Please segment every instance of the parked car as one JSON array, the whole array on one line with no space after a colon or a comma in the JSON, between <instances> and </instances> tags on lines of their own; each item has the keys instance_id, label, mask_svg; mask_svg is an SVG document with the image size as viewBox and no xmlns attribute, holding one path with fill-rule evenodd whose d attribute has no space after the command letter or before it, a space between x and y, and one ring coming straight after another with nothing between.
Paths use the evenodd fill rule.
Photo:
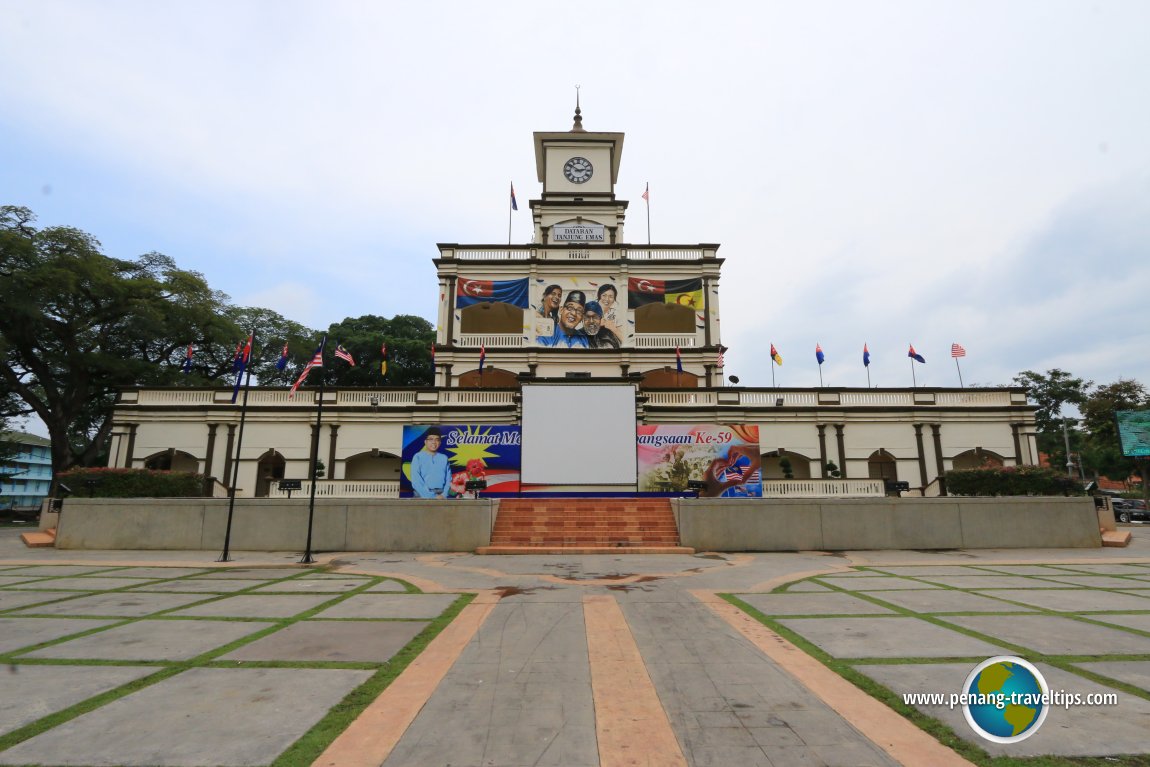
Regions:
<instances>
[{"instance_id":1,"label":"parked car","mask_svg":"<svg viewBox=\"0 0 1150 767\"><path fill-rule=\"evenodd\" d=\"M1137 520L1140 521L1150 521L1150 511L1145 500L1137 499L1113 499L1111 503L1114 514L1117 521L1125 523Z\"/></svg>"}]
</instances>

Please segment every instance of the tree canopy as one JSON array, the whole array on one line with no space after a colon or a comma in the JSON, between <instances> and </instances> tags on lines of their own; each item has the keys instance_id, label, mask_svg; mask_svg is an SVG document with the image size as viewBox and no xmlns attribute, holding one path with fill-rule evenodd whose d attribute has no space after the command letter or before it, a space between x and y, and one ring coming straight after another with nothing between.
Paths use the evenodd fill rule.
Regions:
<instances>
[{"instance_id":1,"label":"tree canopy","mask_svg":"<svg viewBox=\"0 0 1150 767\"><path fill-rule=\"evenodd\" d=\"M426 319L410 315L397 315L390 319L374 315L366 315L356 318L349 318L328 327L328 357L334 360L326 372L328 385L346 387L413 386L429 386L433 383L430 349L435 340L435 329ZM338 343L351 353L357 364L353 367L333 358ZM387 345L388 366L386 375L381 374L381 346ZM308 348L309 355L314 349Z\"/></svg>"}]
</instances>

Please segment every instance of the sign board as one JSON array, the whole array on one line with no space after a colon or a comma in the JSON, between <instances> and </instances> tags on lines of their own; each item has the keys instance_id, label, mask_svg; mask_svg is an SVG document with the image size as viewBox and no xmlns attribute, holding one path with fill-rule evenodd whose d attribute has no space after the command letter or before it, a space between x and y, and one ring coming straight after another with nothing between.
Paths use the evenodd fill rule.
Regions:
<instances>
[{"instance_id":1,"label":"sign board","mask_svg":"<svg viewBox=\"0 0 1150 767\"><path fill-rule=\"evenodd\" d=\"M1115 413L1121 448L1123 455L1127 457L1150 457L1150 410L1120 410Z\"/></svg>"},{"instance_id":2,"label":"sign board","mask_svg":"<svg viewBox=\"0 0 1150 767\"><path fill-rule=\"evenodd\" d=\"M298 479L285 479L278 481L278 488L282 491L298 491L302 489L302 480Z\"/></svg>"},{"instance_id":3,"label":"sign board","mask_svg":"<svg viewBox=\"0 0 1150 767\"><path fill-rule=\"evenodd\" d=\"M551 227L550 234L550 240L554 243L578 242L605 243L605 226L600 224L559 224Z\"/></svg>"}]
</instances>

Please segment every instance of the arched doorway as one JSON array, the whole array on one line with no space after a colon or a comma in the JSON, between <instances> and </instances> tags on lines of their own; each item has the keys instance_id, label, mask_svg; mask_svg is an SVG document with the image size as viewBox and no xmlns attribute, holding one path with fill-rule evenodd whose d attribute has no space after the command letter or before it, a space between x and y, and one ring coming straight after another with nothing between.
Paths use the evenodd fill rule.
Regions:
<instances>
[{"instance_id":1,"label":"arched doorway","mask_svg":"<svg viewBox=\"0 0 1150 767\"><path fill-rule=\"evenodd\" d=\"M400 457L388 453L377 451L369 451L352 456L346 459L344 465L344 477L348 480L399 480L402 462Z\"/></svg>"},{"instance_id":2,"label":"arched doorway","mask_svg":"<svg viewBox=\"0 0 1150 767\"><path fill-rule=\"evenodd\" d=\"M195 473L199 470L199 461L189 453L173 449L169 449L147 457L144 462L144 468L151 470L188 472Z\"/></svg>"},{"instance_id":3,"label":"arched doorway","mask_svg":"<svg viewBox=\"0 0 1150 767\"><path fill-rule=\"evenodd\" d=\"M677 368L667 367L651 370L643 373L641 384L641 388L699 388L699 376L687 371L678 372Z\"/></svg>"},{"instance_id":4,"label":"arched doorway","mask_svg":"<svg viewBox=\"0 0 1150 767\"><path fill-rule=\"evenodd\" d=\"M269 497L271 482L285 478L286 461L283 456L274 449L270 449L259 458L257 465L255 497Z\"/></svg>"},{"instance_id":5,"label":"arched doorway","mask_svg":"<svg viewBox=\"0 0 1150 767\"><path fill-rule=\"evenodd\" d=\"M486 367L481 375L478 369L468 371L458 376L457 383L459 388L514 388L519 386L518 376L513 372L497 368Z\"/></svg>"},{"instance_id":6,"label":"arched doorway","mask_svg":"<svg viewBox=\"0 0 1150 767\"><path fill-rule=\"evenodd\" d=\"M789 462L791 473L793 479L811 479L811 460L804 455L785 450L775 450L761 455L763 476L764 479L786 479L786 472L781 464L784 459Z\"/></svg>"},{"instance_id":7,"label":"arched doorway","mask_svg":"<svg viewBox=\"0 0 1150 767\"><path fill-rule=\"evenodd\" d=\"M897 463L895 457L881 447L868 458L868 477L871 479L882 479L886 481L893 481L897 480Z\"/></svg>"},{"instance_id":8,"label":"arched doorway","mask_svg":"<svg viewBox=\"0 0 1150 767\"><path fill-rule=\"evenodd\" d=\"M996 468L1004 466L1004 460L1002 456L994 452L978 447L972 450L968 450L955 456L952 460L953 470L966 470L984 468Z\"/></svg>"}]
</instances>

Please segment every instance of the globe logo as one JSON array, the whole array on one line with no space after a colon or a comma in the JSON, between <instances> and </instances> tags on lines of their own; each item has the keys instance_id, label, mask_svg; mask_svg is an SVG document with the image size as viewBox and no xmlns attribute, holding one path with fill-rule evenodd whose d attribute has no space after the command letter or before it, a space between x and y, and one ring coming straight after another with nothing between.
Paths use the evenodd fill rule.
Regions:
<instances>
[{"instance_id":1,"label":"globe logo","mask_svg":"<svg viewBox=\"0 0 1150 767\"><path fill-rule=\"evenodd\" d=\"M1049 688L1040 671L1028 662L1015 656L995 656L981 663L970 672L963 686L962 708L967 722L975 732L989 741L1006 744L1019 742L1033 735L1042 725L1049 711Z\"/></svg>"}]
</instances>

